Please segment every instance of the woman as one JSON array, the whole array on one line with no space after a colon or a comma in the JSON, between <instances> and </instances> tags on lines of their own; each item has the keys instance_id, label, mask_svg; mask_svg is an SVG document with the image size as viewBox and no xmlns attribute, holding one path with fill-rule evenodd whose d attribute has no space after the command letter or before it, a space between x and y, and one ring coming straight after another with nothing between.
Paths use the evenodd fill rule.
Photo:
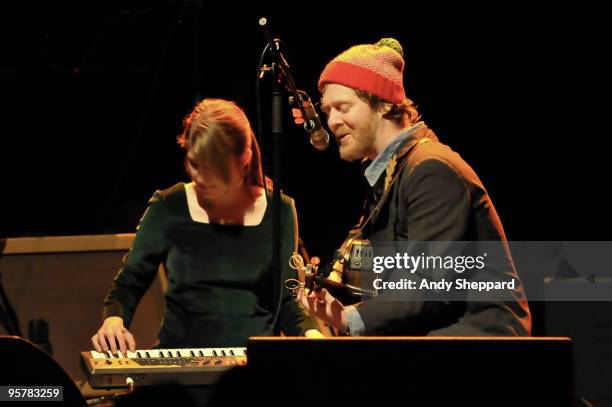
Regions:
<instances>
[{"instance_id":1,"label":"woman","mask_svg":"<svg viewBox=\"0 0 612 407\"><path fill-rule=\"evenodd\" d=\"M186 152L185 164L192 183L180 183L166 190L155 192L139 225L133 245L105 300L103 325L91 339L97 351L136 350L135 339L128 329L137 304L153 281L160 263L165 263L168 279L165 316L159 335L159 348L169 348L245 346L248 336L271 334L277 303L274 299L274 290L282 283L275 280L271 267L271 212L264 187L260 151L247 117L235 103L218 99L204 99L185 120L184 132L177 139ZM277 327L287 335L322 336L316 329L316 323L307 316L284 288ZM297 236L297 220L293 199L282 195L281 211L283 280L295 276L287 263L296 246Z\"/></svg>"}]
</instances>

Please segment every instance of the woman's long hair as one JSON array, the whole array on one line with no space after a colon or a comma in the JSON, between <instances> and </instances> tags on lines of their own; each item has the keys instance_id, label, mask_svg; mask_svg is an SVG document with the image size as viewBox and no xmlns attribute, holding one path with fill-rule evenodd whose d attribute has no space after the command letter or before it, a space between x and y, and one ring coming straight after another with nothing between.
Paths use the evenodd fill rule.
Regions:
<instances>
[{"instance_id":1,"label":"woman's long hair","mask_svg":"<svg viewBox=\"0 0 612 407\"><path fill-rule=\"evenodd\" d=\"M252 155L249 166L246 170L245 180L248 184L263 187L264 185L260 149L248 119L242 109L234 102L221 99L203 99L184 120L184 131L177 138L179 145L186 151L192 150L199 162L207 166L225 182L229 182L230 174L230 162L228 158L232 156L239 158L247 149L251 149Z\"/></svg>"}]
</instances>

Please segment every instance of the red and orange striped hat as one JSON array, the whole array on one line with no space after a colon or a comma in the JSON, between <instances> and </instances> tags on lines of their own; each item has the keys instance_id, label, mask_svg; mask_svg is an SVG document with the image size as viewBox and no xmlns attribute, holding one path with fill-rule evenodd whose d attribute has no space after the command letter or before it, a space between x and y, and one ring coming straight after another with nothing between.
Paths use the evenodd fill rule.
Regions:
<instances>
[{"instance_id":1,"label":"red and orange striped hat","mask_svg":"<svg viewBox=\"0 0 612 407\"><path fill-rule=\"evenodd\" d=\"M402 47L398 41L392 38L383 38L375 44L365 44L353 46L339 55L326 65L320 77L318 84L319 90L323 90L324 85L328 83L335 83L370 93L388 102L399 104L406 98L403 83L403 72L404 64Z\"/></svg>"}]
</instances>

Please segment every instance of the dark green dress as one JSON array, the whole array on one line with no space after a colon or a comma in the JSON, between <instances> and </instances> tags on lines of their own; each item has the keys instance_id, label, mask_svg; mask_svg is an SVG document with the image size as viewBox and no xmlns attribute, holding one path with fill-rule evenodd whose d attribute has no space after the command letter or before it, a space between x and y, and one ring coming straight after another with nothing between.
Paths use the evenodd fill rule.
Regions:
<instances>
[{"instance_id":1,"label":"dark green dress","mask_svg":"<svg viewBox=\"0 0 612 407\"><path fill-rule=\"evenodd\" d=\"M192 220L188 206L184 182L167 189L155 192L139 224L133 245L105 300L104 317L121 316L128 328L137 304L153 281L160 263L165 263L168 279L165 315L159 335L160 348L245 346L249 336L272 335L272 323L276 307L273 291L282 283L274 279L271 269L272 247L271 237L272 229L271 199L260 224L255 226L207 224ZM287 336L303 335L306 329L316 328L315 322L307 316L284 287L278 327ZM283 280L297 275L288 265L289 258L294 249L294 228L295 214L293 200L283 194L281 203L282 263Z\"/></svg>"}]
</instances>

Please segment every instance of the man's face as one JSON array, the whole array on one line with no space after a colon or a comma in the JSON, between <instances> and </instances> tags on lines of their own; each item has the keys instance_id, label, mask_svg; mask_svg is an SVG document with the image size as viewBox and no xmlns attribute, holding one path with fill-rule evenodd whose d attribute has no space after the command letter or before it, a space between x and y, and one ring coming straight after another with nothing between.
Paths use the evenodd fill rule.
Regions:
<instances>
[{"instance_id":1,"label":"man's face","mask_svg":"<svg viewBox=\"0 0 612 407\"><path fill-rule=\"evenodd\" d=\"M326 115L328 127L334 135L339 147L340 156L343 160L351 162L365 157L374 158L375 154L374 143L376 139L376 135L381 119L381 115L372 110L370 106L359 98L353 89L342 85L330 83L324 86L321 108Z\"/></svg>"}]
</instances>

